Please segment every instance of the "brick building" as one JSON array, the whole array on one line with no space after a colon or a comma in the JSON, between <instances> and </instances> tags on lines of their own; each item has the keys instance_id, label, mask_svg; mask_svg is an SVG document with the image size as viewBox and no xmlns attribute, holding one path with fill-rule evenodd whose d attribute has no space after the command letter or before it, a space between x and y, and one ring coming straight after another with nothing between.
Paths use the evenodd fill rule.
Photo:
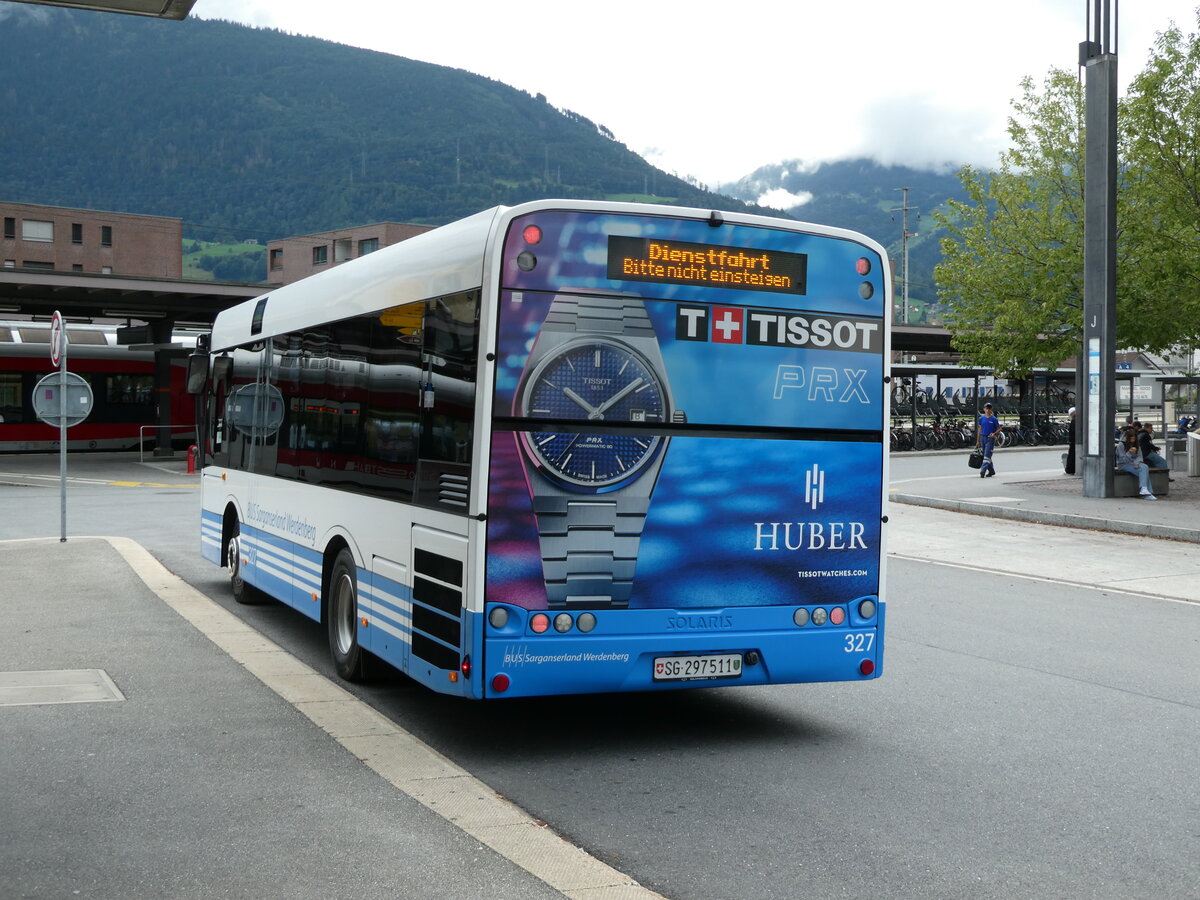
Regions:
<instances>
[{"instance_id":1,"label":"brick building","mask_svg":"<svg viewBox=\"0 0 1200 900\"><path fill-rule=\"evenodd\" d=\"M289 284L341 263L367 254L431 230L433 226L394 223L388 222L294 237L267 243L267 283L275 285Z\"/></svg>"},{"instance_id":2,"label":"brick building","mask_svg":"<svg viewBox=\"0 0 1200 900\"><path fill-rule=\"evenodd\" d=\"M0 236L0 266L7 268L39 269L66 272L177 279L182 277L182 219L6 202L0 200L0 216L3 226Z\"/></svg>"}]
</instances>

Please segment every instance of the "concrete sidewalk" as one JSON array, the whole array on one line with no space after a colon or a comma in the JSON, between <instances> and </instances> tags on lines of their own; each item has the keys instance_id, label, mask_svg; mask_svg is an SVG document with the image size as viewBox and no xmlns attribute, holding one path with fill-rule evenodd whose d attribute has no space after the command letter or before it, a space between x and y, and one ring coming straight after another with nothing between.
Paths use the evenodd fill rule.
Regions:
<instances>
[{"instance_id":1,"label":"concrete sidewalk","mask_svg":"<svg viewBox=\"0 0 1200 900\"><path fill-rule=\"evenodd\" d=\"M890 494L891 501L1041 524L1107 531L1158 538L1200 543L1200 477L1189 477L1185 471L1173 471L1169 491L1155 502L1134 498L1084 498L1082 478L1057 472L1043 475L1024 473L1005 474L1003 458L1020 450L997 451L998 475L983 479L967 466L968 450L946 452L948 470L961 467L962 477L929 479L918 487L895 490Z\"/></svg>"},{"instance_id":2,"label":"concrete sidewalk","mask_svg":"<svg viewBox=\"0 0 1200 900\"><path fill-rule=\"evenodd\" d=\"M0 785L0 880L3 897L191 898L224 897L267 898L387 897L426 898L651 900L657 896L567 842L409 733L304 664L174 575L129 538L0 540Z\"/></svg>"}]
</instances>

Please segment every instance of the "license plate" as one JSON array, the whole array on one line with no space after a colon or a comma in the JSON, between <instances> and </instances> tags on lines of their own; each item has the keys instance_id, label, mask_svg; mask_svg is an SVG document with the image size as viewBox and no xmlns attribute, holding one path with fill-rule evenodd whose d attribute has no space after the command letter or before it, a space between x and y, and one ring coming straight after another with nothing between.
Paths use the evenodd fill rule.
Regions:
<instances>
[{"instance_id":1,"label":"license plate","mask_svg":"<svg viewBox=\"0 0 1200 900\"><path fill-rule=\"evenodd\" d=\"M653 659L653 681L684 680L698 680L728 678L739 678L742 673L742 657L739 653L706 655L658 657Z\"/></svg>"}]
</instances>

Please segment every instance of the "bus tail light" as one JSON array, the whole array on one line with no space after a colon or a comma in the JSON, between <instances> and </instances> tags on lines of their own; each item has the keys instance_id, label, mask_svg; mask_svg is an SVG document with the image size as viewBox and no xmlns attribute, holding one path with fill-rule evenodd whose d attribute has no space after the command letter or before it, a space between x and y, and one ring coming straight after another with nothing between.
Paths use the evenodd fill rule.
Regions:
<instances>
[{"instance_id":1,"label":"bus tail light","mask_svg":"<svg viewBox=\"0 0 1200 900\"><path fill-rule=\"evenodd\" d=\"M550 621L549 616L543 613L537 613L530 618L530 627L533 632L539 634L545 633L548 629L550 625Z\"/></svg>"},{"instance_id":2,"label":"bus tail light","mask_svg":"<svg viewBox=\"0 0 1200 900\"><path fill-rule=\"evenodd\" d=\"M464 678L465 679L469 679L473 668L471 659L469 655L468 655L463 658L460 666L460 670Z\"/></svg>"},{"instance_id":3,"label":"bus tail light","mask_svg":"<svg viewBox=\"0 0 1200 900\"><path fill-rule=\"evenodd\" d=\"M829 620L832 625L839 626L843 624L845 620L846 614L844 609L840 607L833 607L829 613Z\"/></svg>"},{"instance_id":4,"label":"bus tail light","mask_svg":"<svg viewBox=\"0 0 1200 900\"><path fill-rule=\"evenodd\" d=\"M858 609L860 617L864 619L870 619L875 616L877 609L877 605L875 601L871 599L865 599L859 603Z\"/></svg>"}]
</instances>

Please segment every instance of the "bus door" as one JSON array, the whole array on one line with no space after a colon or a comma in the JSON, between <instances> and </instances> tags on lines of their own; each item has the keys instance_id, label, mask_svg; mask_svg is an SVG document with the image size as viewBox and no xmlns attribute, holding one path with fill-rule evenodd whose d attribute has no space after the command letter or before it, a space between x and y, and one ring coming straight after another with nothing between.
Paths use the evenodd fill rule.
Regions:
<instances>
[{"instance_id":1,"label":"bus door","mask_svg":"<svg viewBox=\"0 0 1200 900\"><path fill-rule=\"evenodd\" d=\"M274 475L278 445L278 436L285 414L284 400L274 381L274 355L267 341L234 350L229 396L225 403L227 425L224 443L229 467L260 475ZM292 596L292 550L286 535L286 512L261 479L248 479L244 495L242 552L245 563L243 576L247 582L295 605Z\"/></svg>"},{"instance_id":2,"label":"bus door","mask_svg":"<svg viewBox=\"0 0 1200 900\"><path fill-rule=\"evenodd\" d=\"M476 395L480 291L470 291L427 300L422 333L420 400L421 423L415 505L454 514L459 525L457 532L415 524L412 533L412 623L409 674L443 691L469 693L469 685L463 677L464 665L469 669L470 619L466 614L468 526L466 515L472 484L472 450ZM442 683L448 678L460 689Z\"/></svg>"}]
</instances>

